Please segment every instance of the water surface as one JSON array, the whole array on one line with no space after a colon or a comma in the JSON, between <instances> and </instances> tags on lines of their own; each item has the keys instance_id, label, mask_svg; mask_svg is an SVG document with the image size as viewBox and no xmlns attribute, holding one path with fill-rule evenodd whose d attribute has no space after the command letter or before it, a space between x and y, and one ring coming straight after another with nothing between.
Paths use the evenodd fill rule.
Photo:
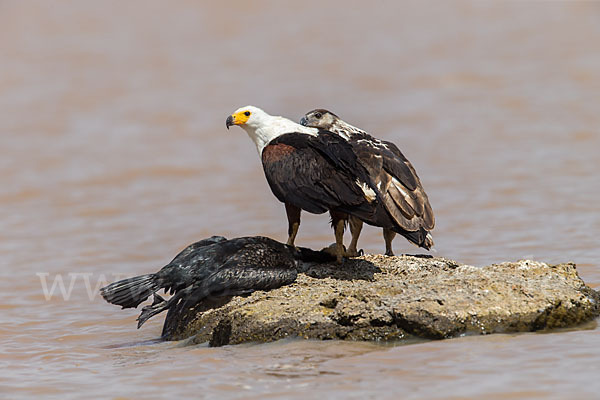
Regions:
<instances>
[{"instance_id":1,"label":"water surface","mask_svg":"<svg viewBox=\"0 0 600 400\"><path fill-rule=\"evenodd\" d=\"M497 335L398 345L290 340L268 344L213 348L157 341L163 318L153 319L140 330L134 329L137 312L108 305L95 293L104 282L157 270L189 243L216 233L230 237L259 234L285 240L287 230L283 206L270 194L253 144L241 129L225 130L225 118L241 105L254 104L271 113L299 119L305 111L322 106L379 137L396 142L416 167L436 213L436 254L475 265L528 258L551 262L576 261L580 275L593 287L600 287L599 211L600 183L600 4L580 2L364 3L360 2L235 2L209 6L194 2L85 2L0 1L0 253L1 257L0 392L11 398L156 398L165 397L304 398L309 390L329 398L592 398L599 393L600 334L595 322L578 330L540 334ZM318 248L334 241L327 217L304 214L297 243ZM366 227L359 243L366 252L384 251L380 229ZM45 279L50 289L56 277L63 277L67 301L57 286L48 300L41 284ZM396 252L415 252L415 248L399 238L394 241Z\"/></svg>"}]
</instances>

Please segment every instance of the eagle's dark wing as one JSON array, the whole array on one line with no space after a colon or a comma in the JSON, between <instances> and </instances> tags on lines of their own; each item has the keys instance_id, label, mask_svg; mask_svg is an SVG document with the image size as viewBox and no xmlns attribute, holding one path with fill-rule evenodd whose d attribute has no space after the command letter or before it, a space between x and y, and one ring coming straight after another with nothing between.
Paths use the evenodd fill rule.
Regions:
<instances>
[{"instance_id":1,"label":"eagle's dark wing","mask_svg":"<svg viewBox=\"0 0 600 400\"><path fill-rule=\"evenodd\" d=\"M427 196L413 166L397 147L392 142L383 142L376 139L372 140L363 139L353 141L353 146L361 161L369 171L374 184L381 193L383 202L387 210L400 227L408 231L428 231L433 229L435 222L433 213Z\"/></svg>"},{"instance_id":2,"label":"eagle's dark wing","mask_svg":"<svg viewBox=\"0 0 600 400\"><path fill-rule=\"evenodd\" d=\"M334 210L348 213L369 221L376 217L378 205L376 192L370 187L367 173L358 161L351 145L334 134L327 132L318 136L295 133L285 134L271 141L262 151L262 159L265 175L273 193L282 202L289 203L309 212L319 214L329 210ZM364 189L359 185L364 184Z\"/></svg>"},{"instance_id":3,"label":"eagle's dark wing","mask_svg":"<svg viewBox=\"0 0 600 400\"><path fill-rule=\"evenodd\" d=\"M412 240L422 244L429 230L433 229L435 222L433 213L428 198L412 165L395 144L385 141L381 141L365 133L360 135L355 135L349 140L362 165L367 169L373 184L380 191L381 201L398 226L408 232L416 232L419 234ZM405 232L394 229L406 236Z\"/></svg>"},{"instance_id":4,"label":"eagle's dark wing","mask_svg":"<svg viewBox=\"0 0 600 400\"><path fill-rule=\"evenodd\" d=\"M382 142L381 152L383 159L383 168L392 176L402 183L405 188L411 191L415 190L420 184L419 179L413 167L409 161L397 147L396 145L390 142Z\"/></svg>"},{"instance_id":5,"label":"eagle's dark wing","mask_svg":"<svg viewBox=\"0 0 600 400\"><path fill-rule=\"evenodd\" d=\"M435 220L433 212L426 193L414 168L410 162L402 153L395 144L386 141L382 143L388 148L383 153L383 169L393 177L391 184L387 188L387 192L393 199L396 204L402 204L401 208L405 216L416 220L420 220L420 227L428 230L432 230L435 224ZM407 204L410 208L406 207Z\"/></svg>"}]
</instances>

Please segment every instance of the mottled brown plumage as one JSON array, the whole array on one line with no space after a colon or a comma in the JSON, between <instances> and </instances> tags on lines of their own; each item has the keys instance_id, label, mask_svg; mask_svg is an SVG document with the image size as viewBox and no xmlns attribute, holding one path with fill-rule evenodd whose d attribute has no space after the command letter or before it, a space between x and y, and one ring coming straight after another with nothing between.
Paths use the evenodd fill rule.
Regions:
<instances>
[{"instance_id":1,"label":"mottled brown plumage","mask_svg":"<svg viewBox=\"0 0 600 400\"><path fill-rule=\"evenodd\" d=\"M324 109L317 109L306 113L300 124L332 132L347 140L351 145L360 162L368 172L372 181L381 194L381 198L386 210L401 229L391 229L384 226L384 236L386 244L386 254L393 255L391 243L395 232L399 233L418 246L429 249L433 246L433 241L429 231L433 229L435 224L434 215L426 193L414 168L394 143L375 138L364 131L347 123L331 112ZM349 253L356 253L358 237L362 228L362 220L351 218L350 227L352 234L352 241L349 248Z\"/></svg>"}]
</instances>

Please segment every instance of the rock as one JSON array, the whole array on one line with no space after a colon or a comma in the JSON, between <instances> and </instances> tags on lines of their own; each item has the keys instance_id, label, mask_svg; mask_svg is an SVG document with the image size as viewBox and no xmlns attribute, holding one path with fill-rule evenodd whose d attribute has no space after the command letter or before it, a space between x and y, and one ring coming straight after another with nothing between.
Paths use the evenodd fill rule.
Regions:
<instances>
[{"instance_id":1,"label":"rock","mask_svg":"<svg viewBox=\"0 0 600 400\"><path fill-rule=\"evenodd\" d=\"M411 256L389 257L378 255L368 255L348 260L342 266L318 264L304 265L295 283L268 292L260 291L247 296L222 299L211 309L205 304L182 315L168 315L165 324L165 338L175 340L194 336L192 343L208 342L213 346L251 342L266 342L292 336L317 339L394 340L418 337L432 339L442 339L464 334L535 331L573 326L590 320L600 314L600 294L587 286L580 278L573 263L554 265L533 261L508 262L482 267L463 265L447 259Z\"/></svg>"}]
</instances>

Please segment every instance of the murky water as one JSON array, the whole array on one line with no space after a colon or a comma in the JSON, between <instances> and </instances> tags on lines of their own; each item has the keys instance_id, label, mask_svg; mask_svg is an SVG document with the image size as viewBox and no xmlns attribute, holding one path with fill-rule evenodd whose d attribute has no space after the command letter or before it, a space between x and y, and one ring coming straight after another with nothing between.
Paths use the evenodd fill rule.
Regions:
<instances>
[{"instance_id":1,"label":"murky water","mask_svg":"<svg viewBox=\"0 0 600 400\"><path fill-rule=\"evenodd\" d=\"M529 257L550 262L575 261L582 277L594 287L600 287L600 180L600 3L572 2L377 3L345 2L238 2L209 7L196 2L89 2L1 1L0 6L0 249L1 260L0 391L4 398L157 398L164 397L305 398L308 391L329 398L594 398L600 393L600 332L594 323L577 330L544 334L496 335L398 346L347 342L292 341L218 348L159 342L162 317L135 330L136 311L110 306L95 294L104 282L158 269L188 243L213 234L233 236L261 234L285 240L286 223L283 207L270 193L253 145L241 129L225 130L224 121L231 111L247 103L296 119L314 107L328 107L345 119L399 145L418 170L438 218L434 235L439 255L478 265ZM305 215L297 242L318 248L334 241L326 216ZM380 229L366 228L360 244L367 252L381 252L384 247ZM396 252L415 251L406 241L395 239ZM47 285L54 294L46 299L42 283ZM55 278L62 277L66 301Z\"/></svg>"}]
</instances>

